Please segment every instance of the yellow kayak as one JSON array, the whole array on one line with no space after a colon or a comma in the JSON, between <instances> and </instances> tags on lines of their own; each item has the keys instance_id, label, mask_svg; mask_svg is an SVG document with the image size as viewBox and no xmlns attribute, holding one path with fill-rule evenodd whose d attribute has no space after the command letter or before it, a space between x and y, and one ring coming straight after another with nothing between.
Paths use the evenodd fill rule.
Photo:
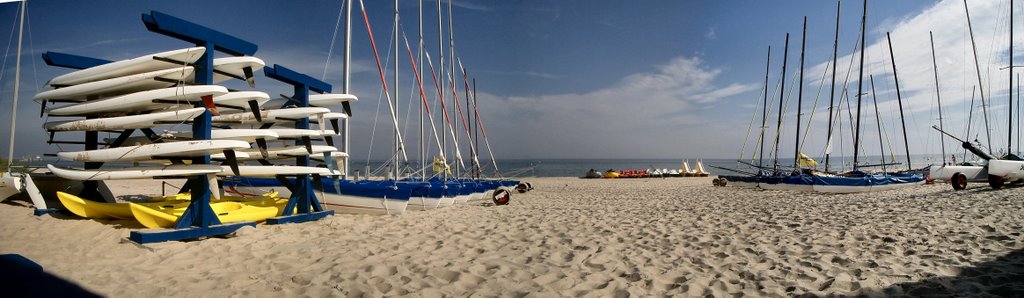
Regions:
<instances>
[{"instance_id":1,"label":"yellow kayak","mask_svg":"<svg viewBox=\"0 0 1024 298\"><path fill-rule=\"evenodd\" d=\"M58 191L57 196L66 209L76 215L84 218L99 219L108 219L112 218L121 219L130 219L135 218L128 204L129 203L109 203L86 200L74 195ZM176 194L176 195L160 197L151 197L154 202L140 203L135 204L155 208L160 207L174 209L187 207L190 201L191 197L189 193ZM256 197L224 196L220 201L254 201L256 202L270 198L274 198L279 194L272 191ZM283 204L280 208L284 208Z\"/></svg>"},{"instance_id":2,"label":"yellow kayak","mask_svg":"<svg viewBox=\"0 0 1024 298\"><path fill-rule=\"evenodd\" d=\"M57 196L66 209L76 215L84 218L99 219L108 219L112 218L121 219L130 219L134 218L131 211L126 203L109 203L86 200L74 195L58 191ZM164 202L148 203L143 204L177 204L184 203L186 207L189 201L187 196L183 201L180 196L162 197L168 199Z\"/></svg>"},{"instance_id":3,"label":"yellow kayak","mask_svg":"<svg viewBox=\"0 0 1024 298\"><path fill-rule=\"evenodd\" d=\"M242 221L262 221L268 218L275 216L279 213L279 209L273 206L265 207L253 206L257 204L268 204L272 205L276 203L276 199L266 199L267 202L256 201L252 201L253 205L245 203L224 201L209 204L222 223L226 223ZM173 205L159 206L152 207L133 203L128 203L130 209L136 220L148 228L166 228L173 227L187 207L187 204L177 208Z\"/></svg>"}]
</instances>

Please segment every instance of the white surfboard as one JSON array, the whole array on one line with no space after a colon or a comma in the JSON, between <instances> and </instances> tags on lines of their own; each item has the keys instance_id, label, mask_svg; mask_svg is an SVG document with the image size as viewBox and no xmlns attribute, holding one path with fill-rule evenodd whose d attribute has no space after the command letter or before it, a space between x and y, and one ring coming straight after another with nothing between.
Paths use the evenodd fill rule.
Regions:
<instances>
[{"instance_id":1,"label":"white surfboard","mask_svg":"<svg viewBox=\"0 0 1024 298\"><path fill-rule=\"evenodd\" d=\"M89 162L136 161L158 159L166 157L190 157L199 156L228 149L236 150L249 148L250 144L244 141L230 140L204 140L200 141L192 141L170 142L92 150L65 152L56 153L59 158L66 160Z\"/></svg>"},{"instance_id":2,"label":"white surfboard","mask_svg":"<svg viewBox=\"0 0 1024 298\"><path fill-rule=\"evenodd\" d=\"M303 137L318 138L328 135L334 135L333 131L328 130L308 129L282 128L269 128L268 131L272 131L278 134L278 139L299 139Z\"/></svg>"},{"instance_id":3,"label":"white surfboard","mask_svg":"<svg viewBox=\"0 0 1024 298\"><path fill-rule=\"evenodd\" d=\"M331 152L331 156L336 159L341 158L346 158L350 156L346 153L344 152L334 151L336 152ZM314 160L320 161L324 161L324 157L322 153L318 155L311 155L310 158Z\"/></svg>"},{"instance_id":4,"label":"white surfboard","mask_svg":"<svg viewBox=\"0 0 1024 298\"><path fill-rule=\"evenodd\" d=\"M332 112L328 113L324 113L320 118L324 120L343 119L349 118L348 117L348 115L344 113L338 112Z\"/></svg>"},{"instance_id":5,"label":"white surfboard","mask_svg":"<svg viewBox=\"0 0 1024 298\"><path fill-rule=\"evenodd\" d=\"M176 165L149 167L133 167L109 169L82 170L57 167L50 164L46 166L52 173L62 178L73 180L100 180L133 179L159 177L201 175L219 173L225 170L219 165Z\"/></svg>"},{"instance_id":6,"label":"white surfboard","mask_svg":"<svg viewBox=\"0 0 1024 298\"><path fill-rule=\"evenodd\" d=\"M248 102L252 100L257 102L257 106L261 106L265 103L270 100L268 93L257 91L234 91L226 94L214 97L213 102L216 106L229 108L239 110L243 110L247 111L251 110Z\"/></svg>"},{"instance_id":7,"label":"white surfboard","mask_svg":"<svg viewBox=\"0 0 1024 298\"><path fill-rule=\"evenodd\" d=\"M276 122L280 120L290 120L313 116L320 114L329 113L331 109L319 107L305 107L301 108L292 108L260 111L262 122L257 121L254 114L250 112L245 112L229 114L222 114L218 116L214 116L212 120L215 123L253 124L258 123Z\"/></svg>"},{"instance_id":8,"label":"white surfboard","mask_svg":"<svg viewBox=\"0 0 1024 298\"><path fill-rule=\"evenodd\" d=\"M278 134L271 130L251 129L213 129L211 132L211 140L239 140L251 143L256 142L256 139L262 138L268 141L274 140L278 138ZM165 141L176 141L193 140L191 131L166 131L158 135ZM127 139L122 143L125 145L139 145L153 143L147 136L134 136ZM108 143L114 142L116 138L105 138L104 141Z\"/></svg>"},{"instance_id":9,"label":"white surfboard","mask_svg":"<svg viewBox=\"0 0 1024 298\"><path fill-rule=\"evenodd\" d=\"M201 101L201 97L209 95L217 97L230 94L225 87L214 85L198 85L196 86L184 86L142 91L105 99L89 101L50 109L47 113L52 116L78 116L102 114L121 114L137 112L161 110L171 108L191 107L193 102ZM180 102L181 104L169 104L165 102Z\"/></svg>"},{"instance_id":10,"label":"white surfboard","mask_svg":"<svg viewBox=\"0 0 1024 298\"><path fill-rule=\"evenodd\" d=\"M268 141L277 139L280 136L275 132L271 130L253 129L215 129L211 131L211 139L218 140L239 140L251 143L256 142L257 139L263 139ZM168 131L166 132L176 138L187 139L192 139L193 134L191 131L185 132Z\"/></svg>"},{"instance_id":11,"label":"white surfboard","mask_svg":"<svg viewBox=\"0 0 1024 298\"><path fill-rule=\"evenodd\" d=\"M231 76L216 72L213 73L213 82L217 83L236 78L244 78L244 68L251 68L253 72L260 71L265 66L265 62L258 58L250 56L239 56L235 57L214 58L213 64L215 69L220 72L231 74Z\"/></svg>"},{"instance_id":12,"label":"white surfboard","mask_svg":"<svg viewBox=\"0 0 1024 298\"><path fill-rule=\"evenodd\" d=\"M251 149L237 150L236 153L246 153L250 158L235 157L239 160L249 160L266 159L270 160L292 158L311 155L305 146L286 146L284 147L278 147L268 148L267 151L268 154L265 159L261 154L258 149ZM323 145L311 145L312 155L321 155L326 152L334 152L338 150L336 147Z\"/></svg>"},{"instance_id":13,"label":"white surfboard","mask_svg":"<svg viewBox=\"0 0 1024 298\"><path fill-rule=\"evenodd\" d=\"M311 124L318 124L322 123L327 124L330 120L339 119L344 119L348 118L348 114L337 112L330 112L307 117ZM289 124L293 123L295 119L277 119L274 123L283 124ZM319 125L321 130L332 130L329 126Z\"/></svg>"},{"instance_id":14,"label":"white surfboard","mask_svg":"<svg viewBox=\"0 0 1024 298\"><path fill-rule=\"evenodd\" d=\"M234 151L235 156L236 160L251 160L255 158L257 156L251 156L247 153L244 152ZM226 155L223 153L216 153L210 155L211 160L226 160ZM259 153L257 153L258 157Z\"/></svg>"},{"instance_id":15,"label":"white surfboard","mask_svg":"<svg viewBox=\"0 0 1024 298\"><path fill-rule=\"evenodd\" d=\"M222 166L224 170L216 175L221 176L233 176L256 177L273 177L277 175L297 175L308 174L331 175L340 175L326 168L302 166L279 165L271 166L253 166L239 165L239 175L235 175L229 166Z\"/></svg>"},{"instance_id":16,"label":"white surfboard","mask_svg":"<svg viewBox=\"0 0 1024 298\"><path fill-rule=\"evenodd\" d=\"M310 94L308 100L309 106L326 107L339 105L345 102L355 102L359 100L355 95L349 94L341 94L330 93L326 94ZM266 106L270 108L281 108L290 101L284 98L276 98L267 102Z\"/></svg>"},{"instance_id":17,"label":"white surfboard","mask_svg":"<svg viewBox=\"0 0 1024 298\"><path fill-rule=\"evenodd\" d=\"M42 92L35 95L33 100L40 103L51 99L55 99L78 100L83 101L90 96L109 96L118 95L140 91L161 88L166 88L174 86L174 83L156 80L159 78L173 80L181 80L193 74L194 69L190 66L186 67L167 69L101 80Z\"/></svg>"},{"instance_id":18,"label":"white surfboard","mask_svg":"<svg viewBox=\"0 0 1024 298\"><path fill-rule=\"evenodd\" d=\"M80 70L58 76L50 80L46 85L55 86L67 86L85 83L117 77L185 66L183 64L160 60L156 59L155 57L163 58L184 63L192 63L201 58L205 51L205 47L193 47L145 55L136 58L117 61Z\"/></svg>"},{"instance_id":19,"label":"white surfboard","mask_svg":"<svg viewBox=\"0 0 1024 298\"><path fill-rule=\"evenodd\" d=\"M117 130L147 128L163 125L165 125L157 122L184 122L192 119L205 112L206 108L193 108L181 110L161 112L146 114L126 116L104 118L64 121L56 121L44 123L43 128L48 131L90 131Z\"/></svg>"}]
</instances>

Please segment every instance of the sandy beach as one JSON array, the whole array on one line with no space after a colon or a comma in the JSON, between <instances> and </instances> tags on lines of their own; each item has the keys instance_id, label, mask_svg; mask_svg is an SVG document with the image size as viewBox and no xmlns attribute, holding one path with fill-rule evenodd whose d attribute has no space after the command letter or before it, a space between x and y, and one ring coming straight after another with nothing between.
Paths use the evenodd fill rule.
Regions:
<instances>
[{"instance_id":1,"label":"sandy beach","mask_svg":"<svg viewBox=\"0 0 1024 298\"><path fill-rule=\"evenodd\" d=\"M592 296L607 297L669 295L757 296L826 295L932 295L953 293L971 295L1024 295L1024 187L992 191L978 183L959 193L944 184L922 186L905 190L849 195L834 195L713 187L710 178L587 180L572 178L533 178L534 192L515 194L509 206L469 205L394 216L337 215L315 222L246 228L232 236L194 241L139 245L127 240L129 232L142 226L130 221L97 221L62 215L37 217L20 201L0 203L0 253L19 253L42 265L46 271L76 283L93 292L114 297L179 296L472 296ZM160 194L159 181L115 181L111 188L118 195Z\"/></svg>"}]
</instances>

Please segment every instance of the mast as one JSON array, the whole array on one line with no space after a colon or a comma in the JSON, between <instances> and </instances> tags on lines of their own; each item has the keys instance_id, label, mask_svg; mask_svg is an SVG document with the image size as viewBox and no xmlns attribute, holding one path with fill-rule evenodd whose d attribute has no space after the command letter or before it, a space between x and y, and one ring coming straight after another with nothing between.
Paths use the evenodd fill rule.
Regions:
<instances>
[{"instance_id":1,"label":"mast","mask_svg":"<svg viewBox=\"0 0 1024 298\"><path fill-rule=\"evenodd\" d=\"M421 179L426 181L426 143L424 129L425 102L424 104L420 105L419 122L419 129L420 133L419 137L420 143L420 167ZM424 45L423 38L423 0L420 0L418 10L419 10L418 29L419 33L418 40L418 75L421 79L423 76L423 69L422 65ZM422 89L422 83L420 82L420 86Z\"/></svg>"},{"instance_id":2,"label":"mast","mask_svg":"<svg viewBox=\"0 0 1024 298\"><path fill-rule=\"evenodd\" d=\"M805 15L803 25L802 44L801 51L800 72L798 90L798 104L796 114L796 128L794 154L794 166L798 171L800 168L800 125L801 121L800 118L802 110L802 92L803 86L804 62L806 43L807 22L807 18Z\"/></svg>"},{"instance_id":3,"label":"mast","mask_svg":"<svg viewBox=\"0 0 1024 298\"><path fill-rule=\"evenodd\" d=\"M980 68L977 56L977 50L975 42L968 8L966 0L964 0L965 13L967 17L968 27L971 38L972 49L974 54L974 58L978 83L978 87L986 129L987 146L990 154L991 152L991 130L989 126L988 113L988 106L985 99L984 91L980 72Z\"/></svg>"},{"instance_id":4,"label":"mast","mask_svg":"<svg viewBox=\"0 0 1024 298\"><path fill-rule=\"evenodd\" d=\"M1008 111L1008 132L1007 155L1012 154L1013 118L1013 52L1013 4L1014 0L1010 0L1009 37L1009 66L1008 70L1009 74L1008 85L1009 85L1008 98L1008 102L1009 106Z\"/></svg>"},{"instance_id":5,"label":"mast","mask_svg":"<svg viewBox=\"0 0 1024 298\"><path fill-rule=\"evenodd\" d=\"M13 155L16 127L16 118L20 81L20 66L22 49L24 25L25 14L27 3L27 1L22 1L21 6L19 25L18 43L16 61L14 88L14 93L12 103L12 107L11 126L9 140L8 165L7 172L11 171L11 165L13 161Z\"/></svg>"},{"instance_id":6,"label":"mast","mask_svg":"<svg viewBox=\"0 0 1024 298\"><path fill-rule=\"evenodd\" d=\"M479 122L480 122L478 109L477 102L477 96L476 79L474 76L472 85L473 91L472 90L473 98L473 108L476 119L476 123L474 123L475 128L474 131L474 135L473 139L474 145L478 153L479 149ZM482 172L481 166L479 164L475 179L480 179Z\"/></svg>"},{"instance_id":7,"label":"mast","mask_svg":"<svg viewBox=\"0 0 1024 298\"><path fill-rule=\"evenodd\" d=\"M449 79L453 88L453 114L458 112L457 111L459 103L456 101L457 93L455 86L455 78L454 78L456 71L455 65L454 42L453 23L452 4L452 0L448 0L448 5L449 46L449 53L451 68ZM458 146L458 133L456 132L453 136L453 142L455 146ZM455 172L456 177L460 177L460 167L456 167ZM453 128L457 130L458 126L458 122L456 121Z\"/></svg>"},{"instance_id":8,"label":"mast","mask_svg":"<svg viewBox=\"0 0 1024 298\"><path fill-rule=\"evenodd\" d=\"M878 110L877 96L874 85L873 79L873 75L869 75L870 85L872 93L872 97L873 101L876 118L876 125L878 129L879 143L880 146L881 164L884 173L886 170L886 166L883 136L881 127L880 114Z\"/></svg>"},{"instance_id":9,"label":"mast","mask_svg":"<svg viewBox=\"0 0 1024 298\"><path fill-rule=\"evenodd\" d=\"M866 37L866 22L867 0L864 0L864 6L862 18L861 39L860 64L858 84L856 121L855 126L854 143L853 170L857 172L859 156L859 143L861 112L861 106L863 90L863 74L864 52L864 44Z\"/></svg>"},{"instance_id":10,"label":"mast","mask_svg":"<svg viewBox=\"0 0 1024 298\"><path fill-rule=\"evenodd\" d=\"M934 39L931 30L929 33L931 45L933 65L934 74L935 78L936 98L938 107L939 115L939 126L940 130L944 131L943 122L940 93L938 73L935 51L934 46ZM943 164L946 164L946 153L943 138L940 137L940 144L943 161Z\"/></svg>"},{"instance_id":11,"label":"mast","mask_svg":"<svg viewBox=\"0 0 1024 298\"><path fill-rule=\"evenodd\" d=\"M760 151L758 165L758 173L760 173L763 168L764 150L764 136L766 128L766 124L769 83L769 79L771 50L771 46L768 46L768 52L766 65L765 80L765 89L763 102L763 110L760 140Z\"/></svg>"},{"instance_id":12,"label":"mast","mask_svg":"<svg viewBox=\"0 0 1024 298\"><path fill-rule=\"evenodd\" d=\"M467 142L470 143L471 153L471 157L473 160L473 167L470 172L471 177L476 177L478 169L478 166L476 161L478 157L476 151L476 149L472 141L472 126L466 124L467 134ZM464 86L466 98L466 114L469 119L469 123L472 123L473 115L469 113L471 106L470 91L468 79L468 74L465 68L463 68L464 80ZM460 60L460 66L461 64L461 58Z\"/></svg>"},{"instance_id":13,"label":"mast","mask_svg":"<svg viewBox=\"0 0 1024 298\"><path fill-rule=\"evenodd\" d=\"M889 32L887 32L887 39L890 51L891 61L892 65L896 91L900 113L904 139L908 170L912 169L909 148L906 125L904 117L904 113L898 79L895 62L894 55L892 48L891 38Z\"/></svg>"},{"instance_id":14,"label":"mast","mask_svg":"<svg viewBox=\"0 0 1024 298\"><path fill-rule=\"evenodd\" d=\"M777 127L774 154L775 152L775 159L773 168L777 173L778 169L778 161L779 145L781 130L782 121L783 105L785 93L785 88L784 88L786 77L786 69L788 54L788 49L789 35L787 32L785 42L781 82L779 102L779 111L777 119Z\"/></svg>"},{"instance_id":15,"label":"mast","mask_svg":"<svg viewBox=\"0 0 1024 298\"><path fill-rule=\"evenodd\" d=\"M444 67L443 25L441 1L437 1L437 12L438 20L437 24L438 32L438 57L439 61L438 76L442 82L439 84L443 85L444 75L443 77ZM444 133L447 132L447 127L442 124L442 160L444 164L441 169L443 178L447 180L448 176L447 163L448 165L447 156L447 135ZM440 91L438 93L438 99L442 106L442 121L446 121L443 116L446 112L443 107L444 101L444 92Z\"/></svg>"},{"instance_id":16,"label":"mast","mask_svg":"<svg viewBox=\"0 0 1024 298\"><path fill-rule=\"evenodd\" d=\"M352 1L346 1L345 14L345 35L343 51L344 60L342 85L343 93L350 94L351 78L350 79L351 65L351 23ZM349 117L345 117L342 121L343 131L344 132L343 143L344 153L350 153L349 130ZM344 159L344 178L349 177L349 156Z\"/></svg>"},{"instance_id":17,"label":"mast","mask_svg":"<svg viewBox=\"0 0 1024 298\"><path fill-rule=\"evenodd\" d=\"M398 133L399 128L396 117L394 140L394 159L392 171L393 177L396 181L399 180L399 158L398 154L401 149ZM394 96L393 98L395 115L399 115L399 100L398 102L399 94L399 63L397 63L397 53L396 56L396 63L394 63ZM394 47L396 54L399 47L399 1L395 0L394 13Z\"/></svg>"},{"instance_id":18,"label":"mast","mask_svg":"<svg viewBox=\"0 0 1024 298\"><path fill-rule=\"evenodd\" d=\"M833 124L833 111L835 103L835 83L837 64L838 42L841 1L837 1L836 25L835 33L832 69L832 79L830 95L829 118L827 128L827 148L825 155L824 168L827 173L829 169L829 162L831 151L831 144L833 129L832 122Z\"/></svg>"}]
</instances>

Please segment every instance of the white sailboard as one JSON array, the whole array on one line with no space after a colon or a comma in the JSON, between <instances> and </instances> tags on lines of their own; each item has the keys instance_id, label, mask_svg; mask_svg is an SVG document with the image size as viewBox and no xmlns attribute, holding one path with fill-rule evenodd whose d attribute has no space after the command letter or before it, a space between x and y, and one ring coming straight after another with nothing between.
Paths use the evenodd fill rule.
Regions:
<instances>
[{"instance_id":1,"label":"white sailboard","mask_svg":"<svg viewBox=\"0 0 1024 298\"><path fill-rule=\"evenodd\" d=\"M224 170L216 175L221 176L232 176L255 177L273 177L279 175L301 175L305 174L330 175L338 175L327 168L300 166L281 165L269 166L253 166L239 165L239 174L237 175L231 170L229 166L222 166Z\"/></svg>"},{"instance_id":2,"label":"white sailboard","mask_svg":"<svg viewBox=\"0 0 1024 298\"><path fill-rule=\"evenodd\" d=\"M200 101L202 96L215 96L214 99L230 94L225 87L214 85L198 85L194 86L182 86L142 91L105 99L90 101L48 109L47 113L52 116L82 116L100 114L120 114L168 109L186 105L191 108L193 102Z\"/></svg>"},{"instance_id":3,"label":"white sailboard","mask_svg":"<svg viewBox=\"0 0 1024 298\"><path fill-rule=\"evenodd\" d=\"M65 86L74 85L123 76L179 67L192 63L199 59L205 52L205 47L194 47L144 55L136 58L117 61L76 71L55 77L46 84L52 86Z\"/></svg>"},{"instance_id":4,"label":"white sailboard","mask_svg":"<svg viewBox=\"0 0 1024 298\"><path fill-rule=\"evenodd\" d=\"M257 121L256 117L253 113L247 112L228 114L222 114L218 116L214 116L212 120L215 123L253 124L260 123L276 122L280 120L293 120L331 112L329 108L315 107L304 107L300 108L293 108L259 111L262 121Z\"/></svg>"},{"instance_id":5,"label":"white sailboard","mask_svg":"<svg viewBox=\"0 0 1024 298\"><path fill-rule=\"evenodd\" d=\"M310 94L308 100L309 106L326 107L339 105L345 102L354 102L359 100L355 95L349 94L343 94L329 93L327 94ZM291 101L284 98L276 98L267 102L265 106L272 108L281 108Z\"/></svg>"},{"instance_id":6,"label":"white sailboard","mask_svg":"<svg viewBox=\"0 0 1024 298\"><path fill-rule=\"evenodd\" d=\"M245 149L250 147L249 142L233 140L202 140L200 141L192 141L170 142L92 150L65 152L57 153L58 157L64 160L87 162L139 161L165 158L170 157L189 157L200 156L219 151Z\"/></svg>"},{"instance_id":7,"label":"white sailboard","mask_svg":"<svg viewBox=\"0 0 1024 298\"><path fill-rule=\"evenodd\" d=\"M206 108L193 108L189 109L137 115L103 118L77 120L63 121L55 121L44 123L43 128L48 131L90 131L117 130L147 128L163 125L163 122L177 122L182 123L190 120L205 112Z\"/></svg>"},{"instance_id":8,"label":"white sailboard","mask_svg":"<svg viewBox=\"0 0 1024 298\"><path fill-rule=\"evenodd\" d=\"M270 148L267 149L267 156L263 157L257 149L251 149L237 150L238 153L245 153L250 156L247 158L237 157L238 160L247 160L266 159L270 160L277 159L293 158L302 156L315 155L321 155L328 152L334 152L338 150L336 147L323 145L311 145L312 152L307 150L305 146L290 146Z\"/></svg>"},{"instance_id":9,"label":"white sailboard","mask_svg":"<svg viewBox=\"0 0 1024 298\"><path fill-rule=\"evenodd\" d=\"M176 84L169 81L180 81L193 74L195 68L188 66L177 68L160 70L137 74L106 79L42 92L35 95L33 100L41 103L51 99L74 100L85 101L87 97L96 96L112 96L145 90L170 87Z\"/></svg>"},{"instance_id":10,"label":"white sailboard","mask_svg":"<svg viewBox=\"0 0 1024 298\"><path fill-rule=\"evenodd\" d=\"M224 170L220 165L175 165L148 167L134 167L110 169L101 169L87 170L63 168L48 164L47 167L50 172L62 178L73 180L104 180L127 179L134 179L160 177L200 175L220 173Z\"/></svg>"}]
</instances>

